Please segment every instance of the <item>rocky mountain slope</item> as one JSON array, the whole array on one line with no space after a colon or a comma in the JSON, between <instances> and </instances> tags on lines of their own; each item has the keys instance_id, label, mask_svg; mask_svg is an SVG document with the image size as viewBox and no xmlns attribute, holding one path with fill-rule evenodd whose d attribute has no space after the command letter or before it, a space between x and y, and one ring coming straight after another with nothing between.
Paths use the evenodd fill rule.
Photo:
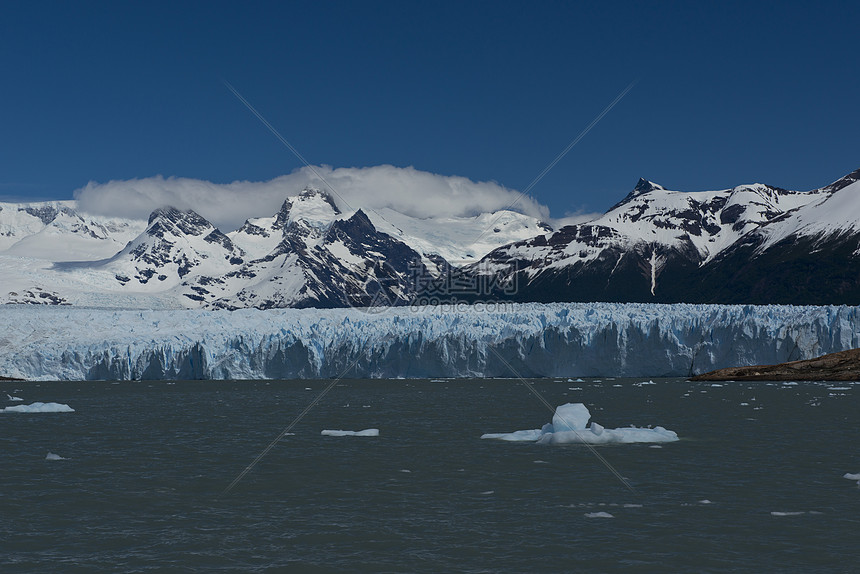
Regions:
<instances>
[{"instance_id":1,"label":"rocky mountain slope","mask_svg":"<svg viewBox=\"0 0 860 574\"><path fill-rule=\"evenodd\" d=\"M72 304L82 306L146 308L191 308L360 307L496 299L524 302L631 302L860 304L860 172L856 171L825 187L803 193L760 184L744 185L724 191L676 192L642 179L627 196L596 220L555 230L535 218L510 211L459 218L418 219L390 210L342 210L329 194L312 188L286 198L278 213L248 220L240 228L226 233L193 211L165 207L155 210L146 221L111 219L77 212L75 202L48 202L37 204L0 204L0 303Z\"/></svg>"},{"instance_id":2,"label":"rocky mountain slope","mask_svg":"<svg viewBox=\"0 0 860 574\"><path fill-rule=\"evenodd\" d=\"M496 246L552 228L535 218L511 211L482 214L475 217L417 219L390 210L342 212L329 194L313 188L287 198L277 214L248 220L239 229L225 233L194 211L165 207L155 210L146 222L108 220L76 212L74 201L33 204L0 204L0 232L6 243L0 253L0 302L143 308L186 307L235 308L384 306L410 303L425 280L443 275L450 267L446 257L472 263ZM494 226L491 232L483 233L489 224Z\"/></svg>"},{"instance_id":3,"label":"rocky mountain slope","mask_svg":"<svg viewBox=\"0 0 860 574\"><path fill-rule=\"evenodd\" d=\"M761 184L746 185L723 191L686 193L669 190L642 179L628 196L596 220L499 248L466 269L476 275L491 275L510 292L499 296L521 301L584 301L844 304L860 304L860 169L827 186L807 192L790 191Z\"/></svg>"}]
</instances>

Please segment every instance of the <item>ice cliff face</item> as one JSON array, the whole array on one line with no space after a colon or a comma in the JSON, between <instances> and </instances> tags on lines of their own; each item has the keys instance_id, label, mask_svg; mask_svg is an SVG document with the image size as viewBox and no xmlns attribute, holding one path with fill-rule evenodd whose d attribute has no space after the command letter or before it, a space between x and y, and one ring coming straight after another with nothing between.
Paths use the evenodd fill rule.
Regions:
<instances>
[{"instance_id":1,"label":"ice cliff face","mask_svg":"<svg viewBox=\"0 0 860 574\"><path fill-rule=\"evenodd\" d=\"M495 311L475 306L458 309L400 307L375 314L356 309L301 309L217 311L193 310L155 311L100 310L66 307L0 307L0 375L42 380L157 379L242 379L430 377L688 376L727 366L780 363L860 346L860 309L848 307L574 304L507 304ZM496 354L500 354L517 372L512 372Z\"/></svg>"}]
</instances>

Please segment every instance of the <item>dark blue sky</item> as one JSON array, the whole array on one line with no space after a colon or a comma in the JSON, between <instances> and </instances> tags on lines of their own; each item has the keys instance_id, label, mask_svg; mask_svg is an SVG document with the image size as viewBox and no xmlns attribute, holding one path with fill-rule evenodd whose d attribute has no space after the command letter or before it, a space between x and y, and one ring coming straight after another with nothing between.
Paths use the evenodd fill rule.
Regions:
<instances>
[{"instance_id":1,"label":"dark blue sky","mask_svg":"<svg viewBox=\"0 0 860 574\"><path fill-rule=\"evenodd\" d=\"M344 167L389 164L495 182L521 190L632 80L637 85L530 193L559 217L570 211L604 211L627 193L642 176L679 190L719 189L757 181L794 189L817 188L860 166L860 72L856 27L860 16L858 3L544 2L306 2L275 3L237 2L6 2L0 20L0 126L0 196L22 198L66 198L88 182L165 175L220 181L271 179L302 166L226 89L220 79L229 81L312 163Z\"/></svg>"}]
</instances>

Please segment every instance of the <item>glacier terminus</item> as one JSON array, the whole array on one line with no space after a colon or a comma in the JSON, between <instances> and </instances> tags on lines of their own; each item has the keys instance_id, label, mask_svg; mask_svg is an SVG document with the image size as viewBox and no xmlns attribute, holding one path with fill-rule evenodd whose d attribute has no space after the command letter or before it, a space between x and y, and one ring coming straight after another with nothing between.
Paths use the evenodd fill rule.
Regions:
<instances>
[{"instance_id":1,"label":"glacier terminus","mask_svg":"<svg viewBox=\"0 0 860 574\"><path fill-rule=\"evenodd\" d=\"M586 376L651 377L685 377L732 365L772 364L860 347L860 309L846 306L785 306L583 303L501 303L496 306L422 307L394 307L373 313L353 308L328 309L154 310L97 309L62 306L0 306L0 372L6 376L36 380L281 379L321 378L542 377Z\"/></svg>"}]
</instances>

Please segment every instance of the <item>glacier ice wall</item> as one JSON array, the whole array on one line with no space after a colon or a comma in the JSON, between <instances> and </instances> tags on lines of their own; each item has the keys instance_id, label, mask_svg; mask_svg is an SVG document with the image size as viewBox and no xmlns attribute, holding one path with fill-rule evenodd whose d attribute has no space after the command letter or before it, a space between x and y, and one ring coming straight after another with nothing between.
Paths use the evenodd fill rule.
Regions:
<instances>
[{"instance_id":1,"label":"glacier ice wall","mask_svg":"<svg viewBox=\"0 0 860 574\"><path fill-rule=\"evenodd\" d=\"M189 310L170 311L106 310L66 307L0 306L0 375L37 380L236 379L439 377L511 377L516 375L492 351L499 353L523 377L594 376L686 376L728 366L777 363L860 347L860 311L854 307L747 306L616 304L505 304L494 310L483 307L449 309L396 307L377 314L355 309L302 309L217 311Z\"/></svg>"}]
</instances>

